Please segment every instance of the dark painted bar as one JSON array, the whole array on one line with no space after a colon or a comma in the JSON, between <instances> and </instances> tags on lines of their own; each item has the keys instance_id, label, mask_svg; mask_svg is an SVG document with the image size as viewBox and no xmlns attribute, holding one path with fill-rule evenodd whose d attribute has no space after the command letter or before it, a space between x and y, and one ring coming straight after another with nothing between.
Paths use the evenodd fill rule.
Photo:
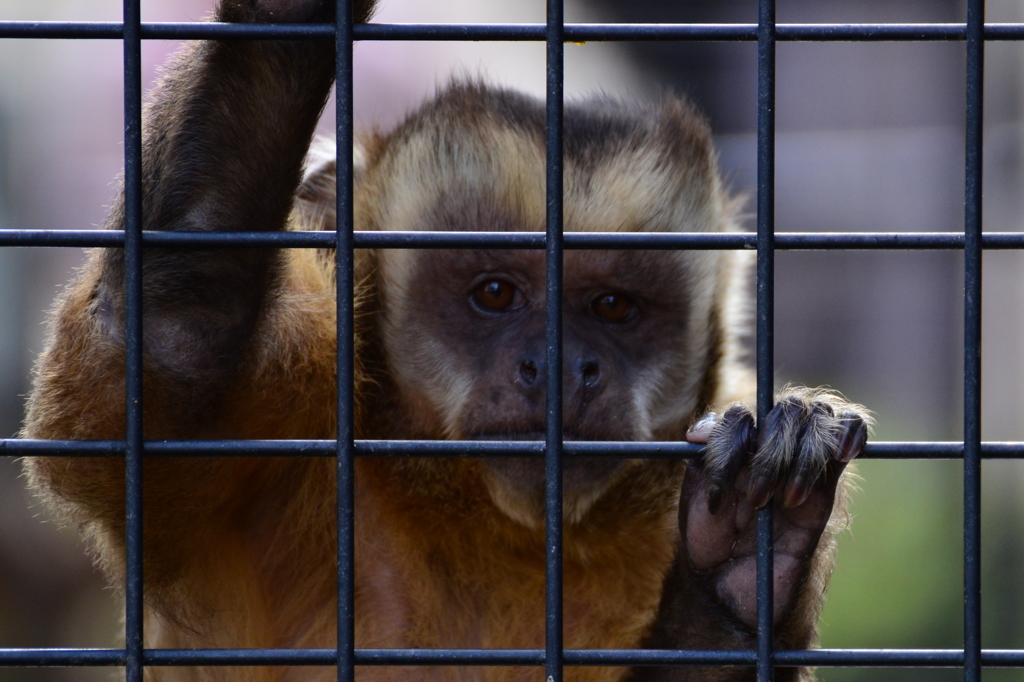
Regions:
<instances>
[{"instance_id":1,"label":"dark painted bar","mask_svg":"<svg viewBox=\"0 0 1024 682\"><path fill-rule=\"evenodd\" d=\"M353 158L350 151L354 145L353 120L353 45L351 0L337 0L335 44L336 60L336 149L346 151L336 154L336 230L334 234L336 253L336 267L337 439L335 446L336 463L337 545L337 645L335 658L338 682L353 682L355 677L355 626L354 449L354 281Z\"/></svg>"},{"instance_id":2,"label":"dark painted bar","mask_svg":"<svg viewBox=\"0 0 1024 682\"><path fill-rule=\"evenodd\" d=\"M357 440L354 454L361 457L433 456L444 457L544 457L544 441L409 441ZM297 456L336 456L336 440L225 440L221 441L147 441L142 448L146 456ZM563 447L563 455L569 457L695 458L700 456L704 446L682 442L566 441ZM123 456L126 448L124 441L61 441L14 439L0 439L0 457L75 456ZM858 459L871 460L939 460L962 459L963 443L959 441L937 442L869 442ZM1024 459L1024 442L981 442L982 459Z\"/></svg>"},{"instance_id":3,"label":"dark painted bar","mask_svg":"<svg viewBox=\"0 0 1024 682\"><path fill-rule=\"evenodd\" d=\"M561 368L563 364L562 304L563 298L563 115L564 93L564 0L547 0L546 49L546 275L546 359L545 474L545 548L546 570L545 597L545 666L546 682L563 682L563 552L562 541L563 497L562 462L563 440L563 389L562 372L551 368Z\"/></svg>"},{"instance_id":4,"label":"dark painted bar","mask_svg":"<svg viewBox=\"0 0 1024 682\"><path fill-rule=\"evenodd\" d=\"M126 445L125 606L125 641L126 645L125 678L127 682L143 682L142 650L143 646L143 520L142 516L143 474L142 462L143 446L142 293L142 133L141 129L142 93L140 16L140 0L123 0L124 123L124 187L126 299L125 303L126 333L125 397L126 401Z\"/></svg>"},{"instance_id":5,"label":"dark painted bar","mask_svg":"<svg viewBox=\"0 0 1024 682\"><path fill-rule=\"evenodd\" d=\"M957 668L963 666L964 652L958 649L817 649L804 651L775 651L775 661L780 666L905 668ZM143 652L143 662L149 666L180 666L189 665L222 666L247 665L331 666L336 662L336 651L332 649L220 649L198 650L148 649ZM489 649L355 649L356 665L452 665L497 666L513 665L544 666L545 651L540 649L514 650ZM756 652L748 650L713 651L641 650L571 650L565 650L564 664L568 666L719 665L752 665L756 660ZM0 649L0 667L26 666L49 667L107 667L124 665L126 655L123 649L11 649ZM986 667L1024 668L1024 650L981 650L981 662Z\"/></svg>"},{"instance_id":6,"label":"dark painted bar","mask_svg":"<svg viewBox=\"0 0 1024 682\"><path fill-rule=\"evenodd\" d=\"M775 237L775 250L960 250L964 248L964 233L777 233ZM564 234L564 248L570 250L603 249L636 250L727 250L756 248L757 233L569 233ZM360 231L354 233L354 248L530 249L544 249L546 236L539 232L388 232ZM197 233L144 231L142 235L143 246L157 246L211 248L245 246L263 246L281 248L336 248L335 233L314 231ZM124 242L123 232L102 230L2 230L0 234L0 246L69 247L121 247ZM1024 232L982 234L981 248L991 250L1024 249Z\"/></svg>"},{"instance_id":7,"label":"dark painted bar","mask_svg":"<svg viewBox=\"0 0 1024 682\"><path fill-rule=\"evenodd\" d=\"M592 41L757 41L757 24L597 24L569 24L565 25L564 40L573 42ZM937 23L933 24L778 24L776 35L778 41L965 41L968 27L962 23ZM400 40L461 41L546 41L546 24L375 24L357 25L353 32L355 40L393 41ZM193 40L216 39L226 40L279 39L294 40L316 37L330 38L336 33L333 25L245 24L229 24L210 22L148 22L141 25L141 38L152 40ZM122 39L122 24L114 22L1 21L0 38L29 39ZM1024 24L1003 23L986 25L983 31L984 41L1014 41L1024 39Z\"/></svg>"},{"instance_id":8,"label":"dark painted bar","mask_svg":"<svg viewBox=\"0 0 1024 682\"><path fill-rule=\"evenodd\" d=\"M964 451L963 455L964 517L964 682L980 682L982 678L981 657L981 420L982 249L981 245L982 213L984 59L984 0L968 0L966 60L965 222L964 349Z\"/></svg>"},{"instance_id":9,"label":"dark painted bar","mask_svg":"<svg viewBox=\"0 0 1024 682\"><path fill-rule=\"evenodd\" d=\"M761 425L774 405L774 287L775 237L774 232L775 186L775 67L776 50L775 0L759 0L757 71L757 200L756 335L757 421ZM774 651L773 584L773 511L771 503L757 512L757 641L756 682L770 682L774 679L773 656Z\"/></svg>"}]
</instances>

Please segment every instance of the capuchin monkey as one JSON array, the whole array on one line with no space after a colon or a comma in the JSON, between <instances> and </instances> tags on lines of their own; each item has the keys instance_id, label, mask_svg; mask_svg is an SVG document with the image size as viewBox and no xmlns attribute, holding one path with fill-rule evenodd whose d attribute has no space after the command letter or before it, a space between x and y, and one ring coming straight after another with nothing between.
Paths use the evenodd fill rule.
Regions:
<instances>
[{"instance_id":1,"label":"capuchin monkey","mask_svg":"<svg viewBox=\"0 0 1024 682\"><path fill-rule=\"evenodd\" d=\"M564 257L564 366L546 367L544 253L525 250L358 250L356 256L355 437L371 439L540 439L544 431L546 372L564 373L564 431L568 440L707 442L701 461L567 458L564 467L564 643L567 648L750 649L756 644L755 509L775 506L774 611L776 647L812 646L839 530L844 526L845 468L866 443L868 413L831 392L788 387L763 423L754 423L751 373L740 361L744 311L743 274L732 251L570 251ZM143 251L144 430L146 439L330 439L336 436L335 282L332 251L150 248ZM334 647L336 642L335 464L328 458L149 458L144 461L144 646L175 648ZM543 648L544 644L544 461L497 458L359 458L355 464L355 635L358 648ZM332 40L207 42L188 45L173 59L146 108L143 149L143 229L188 232L335 229L334 154L307 153L335 73ZM451 83L390 133L365 136L355 150L355 230L539 231L545 228L544 106L530 97L473 80ZM567 232L722 232L736 229L736 202L722 186L707 122L682 98L641 105L602 97L566 105L564 115L564 222ZM124 437L124 250L96 250L56 304L48 346L39 360L23 435L33 439L118 439ZM112 585L124 584L124 459L48 457L27 460L29 482L65 519L81 528ZM215 19L228 22L332 22L334 3L317 0L221 0ZM543 680L538 667L438 667L359 667L360 681ZM147 667L149 680L334 680L333 668L254 667ZM567 668L568 680L753 680L750 667ZM107 227L124 229L123 197L113 208ZM776 680L811 679L810 671L779 668ZM374 0L356 0L354 21L368 20Z\"/></svg>"}]
</instances>

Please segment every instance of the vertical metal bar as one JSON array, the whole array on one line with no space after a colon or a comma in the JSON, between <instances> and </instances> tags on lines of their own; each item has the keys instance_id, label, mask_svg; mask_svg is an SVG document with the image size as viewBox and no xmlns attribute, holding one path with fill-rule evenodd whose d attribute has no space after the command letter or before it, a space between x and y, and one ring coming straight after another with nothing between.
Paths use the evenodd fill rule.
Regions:
<instances>
[{"instance_id":1,"label":"vertical metal bar","mask_svg":"<svg viewBox=\"0 0 1024 682\"><path fill-rule=\"evenodd\" d=\"M758 108L757 273L757 405L758 423L762 424L773 406L774 388L774 209L775 113L775 0L759 0L758 33ZM771 502L757 514L757 682L770 682L773 678L773 512Z\"/></svg>"},{"instance_id":2,"label":"vertical metal bar","mask_svg":"<svg viewBox=\"0 0 1024 682\"><path fill-rule=\"evenodd\" d=\"M969 0L967 4L966 87L965 285L964 294L965 325L964 332L964 593L965 599L964 622L964 681L981 682L981 389L982 203L984 39L983 34L985 9L983 0Z\"/></svg>"},{"instance_id":3,"label":"vertical metal bar","mask_svg":"<svg viewBox=\"0 0 1024 682\"><path fill-rule=\"evenodd\" d=\"M124 136L125 159L124 170L126 350L126 498L125 550L126 554L125 609L126 682L143 682L143 521L142 490L143 476L142 453L143 438L142 303L142 230L141 55L140 0L123 0Z\"/></svg>"},{"instance_id":4,"label":"vertical metal bar","mask_svg":"<svg viewBox=\"0 0 1024 682\"><path fill-rule=\"evenodd\" d=\"M563 349L562 345L563 205L563 144L562 139L564 68L564 9L562 0L547 0L546 196L546 434L546 678L547 682L561 682L563 669L562 568L562 454L563 441L562 382Z\"/></svg>"},{"instance_id":5,"label":"vertical metal bar","mask_svg":"<svg viewBox=\"0 0 1024 682\"><path fill-rule=\"evenodd\" d=\"M336 9L336 284L337 342L337 416L338 420L336 472L337 480L337 590L337 682L354 682L354 449L354 271L353 236L353 168L352 17L351 0L337 0Z\"/></svg>"}]
</instances>

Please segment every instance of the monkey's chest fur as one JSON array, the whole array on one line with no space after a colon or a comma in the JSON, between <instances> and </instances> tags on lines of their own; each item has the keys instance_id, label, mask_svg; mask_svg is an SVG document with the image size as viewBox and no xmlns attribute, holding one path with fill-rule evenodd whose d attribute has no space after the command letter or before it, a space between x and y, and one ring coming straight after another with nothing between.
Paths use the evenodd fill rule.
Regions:
<instances>
[{"instance_id":1,"label":"monkey's chest fur","mask_svg":"<svg viewBox=\"0 0 1024 682\"><path fill-rule=\"evenodd\" d=\"M424 463L360 462L357 470L356 517L356 639L357 647L543 648L545 637L545 555L543 527L530 528L510 519L491 502L485 488L480 485L482 464L466 460L433 461L427 473ZM566 525L564 534L564 635L566 648L633 648L639 646L657 611L665 572L673 557L678 536L673 489L678 489L678 466L638 463L629 470L579 523ZM541 668L439 668L429 669L430 678L496 680L539 679ZM618 679L624 671L610 668L567 669L571 678L600 680ZM366 677L423 679L426 670L364 669ZM442 474L449 487L442 505L431 495L430 477ZM451 496L451 481L462 481L458 495ZM418 494L409 495L409 482L418 481ZM638 485L648 492L641 500L636 492Z\"/></svg>"},{"instance_id":2,"label":"monkey's chest fur","mask_svg":"<svg viewBox=\"0 0 1024 682\"><path fill-rule=\"evenodd\" d=\"M355 462L355 643L358 648L456 648L543 649L545 640L545 552L543 527L529 527L508 517L494 504L484 482L485 465L473 459L386 460L366 458ZM625 471L579 522L564 525L564 647L572 649L624 649L640 647L656 615L666 574L678 547L677 498L682 467L678 462L628 462ZM293 485L275 491L283 497L305 496L323 502L304 510L281 506L287 512L240 520L251 555L238 561L238 572L257 565L252 589L236 594L209 590L214 606L202 622L208 627L219 619L213 614L252 613L254 591L272 596L257 620L270 629L252 631L246 642L219 640L217 646L335 647L336 638L335 508L326 492L334 486L334 461L295 462L278 460L274 465L294 471ZM430 679L498 682L542 679L543 667L357 667L357 674L363 682ZM608 667L566 668L568 679L609 682L620 679L626 670ZM283 672L284 679L333 679L334 669L293 668ZM181 647L196 643L158 635L156 627L147 629L150 646ZM220 638L212 631L202 636L204 646ZM297 524L295 514L307 514L306 523Z\"/></svg>"}]
</instances>

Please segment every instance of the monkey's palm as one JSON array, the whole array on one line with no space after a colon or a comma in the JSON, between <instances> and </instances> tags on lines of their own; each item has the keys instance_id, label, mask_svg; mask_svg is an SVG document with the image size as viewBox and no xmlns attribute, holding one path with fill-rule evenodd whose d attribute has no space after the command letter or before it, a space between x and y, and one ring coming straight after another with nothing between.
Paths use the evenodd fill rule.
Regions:
<instances>
[{"instance_id":1,"label":"monkey's palm","mask_svg":"<svg viewBox=\"0 0 1024 682\"><path fill-rule=\"evenodd\" d=\"M777 622L790 611L820 538L831 517L840 477L847 463L860 453L866 438L866 415L861 407L850 404L832 394L796 389L784 394L758 430L746 407L734 406L712 427L707 421L691 430L691 440L708 442L703 463L688 468L680 502L680 525L695 586L751 629L756 626L756 510L775 500L774 525L774 618Z\"/></svg>"}]
</instances>

